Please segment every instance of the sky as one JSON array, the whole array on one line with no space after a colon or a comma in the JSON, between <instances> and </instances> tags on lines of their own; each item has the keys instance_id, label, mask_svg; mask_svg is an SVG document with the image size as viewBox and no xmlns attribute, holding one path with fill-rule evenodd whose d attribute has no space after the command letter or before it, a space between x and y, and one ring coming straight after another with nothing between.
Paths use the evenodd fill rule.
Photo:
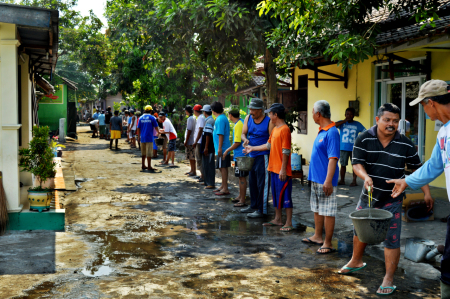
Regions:
<instances>
[{"instance_id":1,"label":"sky","mask_svg":"<svg viewBox=\"0 0 450 299\"><path fill-rule=\"evenodd\" d=\"M82 16L88 16L89 14L89 10L93 10L94 14L99 18L100 18L105 27L106 27L107 21L105 17L103 15L105 11L106 1L107 0L78 0L78 5L74 8L80 12Z\"/></svg>"}]
</instances>

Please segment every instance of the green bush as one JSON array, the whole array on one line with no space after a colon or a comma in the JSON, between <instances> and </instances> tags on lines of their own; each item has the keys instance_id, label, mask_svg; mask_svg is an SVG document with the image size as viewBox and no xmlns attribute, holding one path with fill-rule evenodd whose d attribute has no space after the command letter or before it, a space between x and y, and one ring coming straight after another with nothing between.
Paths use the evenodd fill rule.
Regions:
<instances>
[{"instance_id":1,"label":"green bush","mask_svg":"<svg viewBox=\"0 0 450 299\"><path fill-rule=\"evenodd\" d=\"M53 160L54 155L49 142L49 134L50 130L48 126L38 127L39 126L34 126L32 131L33 137L29 144L29 148L20 149L19 154L20 158L19 163L22 172L29 172L36 176L39 182L39 187L34 188L35 191L44 190L41 184L50 178L54 178L56 174L55 166L56 164Z\"/></svg>"}]
</instances>

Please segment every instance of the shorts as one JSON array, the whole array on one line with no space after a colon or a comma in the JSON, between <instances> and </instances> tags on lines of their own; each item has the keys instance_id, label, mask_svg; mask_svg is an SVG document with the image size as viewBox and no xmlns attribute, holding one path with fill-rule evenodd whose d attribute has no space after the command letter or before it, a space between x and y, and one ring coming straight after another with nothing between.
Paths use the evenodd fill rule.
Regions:
<instances>
[{"instance_id":1,"label":"shorts","mask_svg":"<svg viewBox=\"0 0 450 299\"><path fill-rule=\"evenodd\" d=\"M176 139L173 139L169 141L168 146L168 150L169 152L173 152L176 151Z\"/></svg>"},{"instance_id":2,"label":"shorts","mask_svg":"<svg viewBox=\"0 0 450 299\"><path fill-rule=\"evenodd\" d=\"M292 195L292 177L287 177L287 181L281 181L279 178L279 174L271 172L271 186L272 190L273 206L278 209L287 208L293 208Z\"/></svg>"},{"instance_id":3,"label":"shorts","mask_svg":"<svg viewBox=\"0 0 450 299\"><path fill-rule=\"evenodd\" d=\"M249 171L243 171L239 170L238 163L238 161L235 161L235 177L247 177L249 175Z\"/></svg>"},{"instance_id":4,"label":"shorts","mask_svg":"<svg viewBox=\"0 0 450 299\"><path fill-rule=\"evenodd\" d=\"M114 139L120 139L121 137L121 131L117 130L111 130L111 137L109 138Z\"/></svg>"},{"instance_id":5,"label":"shorts","mask_svg":"<svg viewBox=\"0 0 450 299\"><path fill-rule=\"evenodd\" d=\"M129 138L134 138L136 135L136 130L130 130L129 134Z\"/></svg>"},{"instance_id":6,"label":"shorts","mask_svg":"<svg viewBox=\"0 0 450 299\"><path fill-rule=\"evenodd\" d=\"M94 131L97 131L97 129L95 125L90 125L90 129Z\"/></svg>"},{"instance_id":7,"label":"shorts","mask_svg":"<svg viewBox=\"0 0 450 299\"><path fill-rule=\"evenodd\" d=\"M323 185L315 182L311 182L311 195L310 199L311 209L314 213L318 213L320 216L324 216L335 217L337 213L337 202L336 197L337 187L333 185L333 191L330 196L326 196L323 190Z\"/></svg>"},{"instance_id":8,"label":"shorts","mask_svg":"<svg viewBox=\"0 0 450 299\"><path fill-rule=\"evenodd\" d=\"M105 134L106 130L106 125L100 125L99 128L99 133L103 135Z\"/></svg>"},{"instance_id":9,"label":"shorts","mask_svg":"<svg viewBox=\"0 0 450 299\"><path fill-rule=\"evenodd\" d=\"M385 248L393 249L400 248L400 242L401 228L402 220L401 222L402 205L402 201L399 202L389 203L384 206L380 208L390 212L395 216L391 220L389 228L387 233L386 238L383 244ZM368 203L360 200L356 210L359 210L368 208ZM354 234L356 237L356 233L354 229Z\"/></svg>"},{"instance_id":10,"label":"shorts","mask_svg":"<svg viewBox=\"0 0 450 299\"><path fill-rule=\"evenodd\" d=\"M166 135L164 133L162 136L163 140L164 138L163 145L163 149L167 149L168 139Z\"/></svg>"},{"instance_id":11,"label":"shorts","mask_svg":"<svg viewBox=\"0 0 450 299\"><path fill-rule=\"evenodd\" d=\"M194 145L187 145L185 151L186 155L186 159L189 160L195 160L195 150L193 146Z\"/></svg>"},{"instance_id":12,"label":"shorts","mask_svg":"<svg viewBox=\"0 0 450 299\"><path fill-rule=\"evenodd\" d=\"M151 142L141 142L141 155L144 156L148 157L152 157L153 143Z\"/></svg>"},{"instance_id":13,"label":"shorts","mask_svg":"<svg viewBox=\"0 0 450 299\"><path fill-rule=\"evenodd\" d=\"M215 168L215 169L226 168L231 167L231 158L229 153L224 160L222 155L221 157L218 156L216 161Z\"/></svg>"},{"instance_id":14,"label":"shorts","mask_svg":"<svg viewBox=\"0 0 450 299\"><path fill-rule=\"evenodd\" d=\"M345 151L341 150L340 153L340 165L343 166L347 166L348 164L348 163L349 158L351 162L352 156L352 151Z\"/></svg>"}]
</instances>

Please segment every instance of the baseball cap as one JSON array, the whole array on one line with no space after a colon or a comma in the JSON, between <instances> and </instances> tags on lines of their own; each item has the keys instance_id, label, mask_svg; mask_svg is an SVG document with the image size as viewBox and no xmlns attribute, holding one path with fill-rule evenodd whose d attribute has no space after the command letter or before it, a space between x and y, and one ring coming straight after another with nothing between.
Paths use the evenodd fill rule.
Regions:
<instances>
[{"instance_id":1,"label":"baseball cap","mask_svg":"<svg viewBox=\"0 0 450 299\"><path fill-rule=\"evenodd\" d=\"M151 105L146 105L144 110L147 111L152 111L153 109Z\"/></svg>"},{"instance_id":2,"label":"baseball cap","mask_svg":"<svg viewBox=\"0 0 450 299\"><path fill-rule=\"evenodd\" d=\"M283 104L279 103L275 103L271 105L269 109L265 110L264 113L270 113L268 112L277 113L284 112L285 110L285 108Z\"/></svg>"},{"instance_id":3,"label":"baseball cap","mask_svg":"<svg viewBox=\"0 0 450 299\"><path fill-rule=\"evenodd\" d=\"M430 80L426 82L420 87L420 88L418 97L409 103L410 106L413 106L419 103L423 100L429 98L437 96L444 95L448 93L447 89L448 85L445 81L439 80Z\"/></svg>"},{"instance_id":4,"label":"baseball cap","mask_svg":"<svg viewBox=\"0 0 450 299\"><path fill-rule=\"evenodd\" d=\"M204 105L202 110L201 108L201 111L210 112L212 112L211 106L209 105Z\"/></svg>"},{"instance_id":5,"label":"baseball cap","mask_svg":"<svg viewBox=\"0 0 450 299\"><path fill-rule=\"evenodd\" d=\"M196 104L193 108L193 110L198 111L202 111L202 105L198 104Z\"/></svg>"},{"instance_id":6,"label":"baseball cap","mask_svg":"<svg viewBox=\"0 0 450 299\"><path fill-rule=\"evenodd\" d=\"M263 104L264 106L263 100L258 98L253 98L250 100L250 104L248 106L249 109L260 109L262 110L263 108Z\"/></svg>"},{"instance_id":7,"label":"baseball cap","mask_svg":"<svg viewBox=\"0 0 450 299\"><path fill-rule=\"evenodd\" d=\"M162 111L161 112L160 111L158 115L161 116L166 116L166 113Z\"/></svg>"}]
</instances>

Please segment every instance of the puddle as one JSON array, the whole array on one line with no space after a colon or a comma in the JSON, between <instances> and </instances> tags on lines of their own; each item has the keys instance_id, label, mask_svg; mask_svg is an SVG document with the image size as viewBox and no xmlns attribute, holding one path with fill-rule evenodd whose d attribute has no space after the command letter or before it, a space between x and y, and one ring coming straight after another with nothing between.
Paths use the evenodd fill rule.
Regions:
<instances>
[{"instance_id":1,"label":"puddle","mask_svg":"<svg viewBox=\"0 0 450 299\"><path fill-rule=\"evenodd\" d=\"M94 277L110 275L115 271L114 268L119 267L127 269L132 269L146 271L160 267L179 258L172 258L168 259L168 253L161 250L162 247L170 246L173 243L163 238L158 238L152 241L144 240L140 240L133 242L126 240L127 235L123 232L115 231L109 232L96 231L92 232L85 232L84 234L91 236L99 245L94 261L88 266L83 269L82 273L87 276ZM146 227L134 229L134 232L144 232L148 230ZM121 241L122 234L125 237L125 241Z\"/></svg>"},{"instance_id":2,"label":"puddle","mask_svg":"<svg viewBox=\"0 0 450 299\"><path fill-rule=\"evenodd\" d=\"M25 295L14 297L15 298L20 299L24 299L45 298L52 298L52 291L56 286L54 282L50 282L48 281L40 284L30 290L24 291Z\"/></svg>"}]
</instances>

